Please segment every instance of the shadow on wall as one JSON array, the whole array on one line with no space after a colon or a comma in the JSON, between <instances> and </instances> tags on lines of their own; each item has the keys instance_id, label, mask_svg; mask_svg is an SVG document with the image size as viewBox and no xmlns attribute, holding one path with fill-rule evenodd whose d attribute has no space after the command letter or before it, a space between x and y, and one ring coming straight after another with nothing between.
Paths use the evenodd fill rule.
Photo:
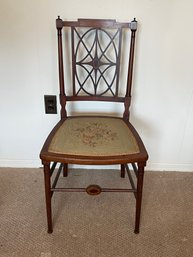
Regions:
<instances>
[{"instance_id":1,"label":"shadow on wall","mask_svg":"<svg viewBox=\"0 0 193 257\"><path fill-rule=\"evenodd\" d=\"M149 155L149 158L147 164L148 166L148 163L154 163L155 157L158 161L161 154L161 150L163 149L160 149L158 139L158 135L161 135L162 135L161 128L160 128L158 132L158 127L153 126L154 123L151 121L146 120L148 119L142 118L141 118L137 115L134 116L132 111L131 119L130 120L131 124L133 124L143 141ZM159 141L161 140L160 136L159 137ZM150 142L154 142L153 146L152 143Z\"/></svg>"}]
</instances>

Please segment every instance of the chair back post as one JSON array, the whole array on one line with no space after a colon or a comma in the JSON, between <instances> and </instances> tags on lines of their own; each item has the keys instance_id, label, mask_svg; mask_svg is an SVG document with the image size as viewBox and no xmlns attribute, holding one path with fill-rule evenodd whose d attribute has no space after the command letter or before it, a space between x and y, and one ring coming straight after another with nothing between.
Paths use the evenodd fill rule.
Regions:
<instances>
[{"instance_id":1,"label":"chair back post","mask_svg":"<svg viewBox=\"0 0 193 257\"><path fill-rule=\"evenodd\" d=\"M66 113L66 107L65 109L66 103L66 98L64 86L64 75L63 58L62 41L62 33L63 23L62 18L61 20L59 15L58 18L56 20L56 24L58 39L58 56L59 74L59 78L60 92L60 96L61 114L61 119L62 119L66 118L67 114Z\"/></svg>"},{"instance_id":2,"label":"chair back post","mask_svg":"<svg viewBox=\"0 0 193 257\"><path fill-rule=\"evenodd\" d=\"M132 85L133 67L134 59L135 41L135 35L137 28L137 22L135 18L134 19L130 24L131 34L130 51L129 60L128 71L127 84L127 88L125 98L125 100L124 104L125 108L123 116L124 120L129 120L130 111L129 110L131 102L131 91Z\"/></svg>"}]
</instances>

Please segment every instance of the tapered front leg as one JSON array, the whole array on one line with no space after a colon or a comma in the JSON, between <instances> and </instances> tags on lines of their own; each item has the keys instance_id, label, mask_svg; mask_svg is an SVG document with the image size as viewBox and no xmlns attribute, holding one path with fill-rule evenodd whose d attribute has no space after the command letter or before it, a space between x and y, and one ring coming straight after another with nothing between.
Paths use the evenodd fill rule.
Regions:
<instances>
[{"instance_id":1,"label":"tapered front leg","mask_svg":"<svg viewBox=\"0 0 193 257\"><path fill-rule=\"evenodd\" d=\"M47 216L48 232L48 233L52 233L53 232L52 221L52 216L51 199L51 184L50 180L51 178L50 167L50 163L46 164L44 164L44 174L45 190L46 204Z\"/></svg>"},{"instance_id":2,"label":"tapered front leg","mask_svg":"<svg viewBox=\"0 0 193 257\"><path fill-rule=\"evenodd\" d=\"M138 170L137 181L137 185L136 202L136 211L135 224L135 228L134 232L137 234L139 233L140 219L141 211L142 195L143 185L144 169L145 166L144 163L138 163Z\"/></svg>"}]
</instances>

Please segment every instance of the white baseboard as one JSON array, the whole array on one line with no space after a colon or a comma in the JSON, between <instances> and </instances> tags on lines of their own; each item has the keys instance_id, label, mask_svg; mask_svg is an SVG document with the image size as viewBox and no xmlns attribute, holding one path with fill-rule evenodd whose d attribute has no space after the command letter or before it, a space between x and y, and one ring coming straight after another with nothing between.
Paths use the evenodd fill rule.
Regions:
<instances>
[{"instance_id":1,"label":"white baseboard","mask_svg":"<svg viewBox=\"0 0 193 257\"><path fill-rule=\"evenodd\" d=\"M170 171L187 172L193 172L193 164L176 164L160 163L148 163L146 169L146 170L157 171Z\"/></svg>"},{"instance_id":2,"label":"white baseboard","mask_svg":"<svg viewBox=\"0 0 193 257\"><path fill-rule=\"evenodd\" d=\"M22 168L38 168L42 166L41 161L42 160L6 160L2 159L4 160L0 160L0 167Z\"/></svg>"},{"instance_id":3,"label":"white baseboard","mask_svg":"<svg viewBox=\"0 0 193 257\"><path fill-rule=\"evenodd\" d=\"M193 164L178 164L158 163L152 163L148 162L146 169L146 170L157 171L174 171L189 172L193 172ZM37 168L42 167L41 160L6 160L2 159L4 160L0 160L0 167L4 167L23 168ZM76 168L97 169L119 169L119 165L75 165L71 165L72 168Z\"/></svg>"}]
</instances>

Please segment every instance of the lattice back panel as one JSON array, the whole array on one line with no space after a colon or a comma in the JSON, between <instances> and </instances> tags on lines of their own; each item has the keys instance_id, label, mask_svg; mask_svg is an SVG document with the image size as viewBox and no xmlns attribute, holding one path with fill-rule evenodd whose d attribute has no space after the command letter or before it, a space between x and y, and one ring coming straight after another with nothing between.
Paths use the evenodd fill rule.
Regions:
<instances>
[{"instance_id":1,"label":"lattice back panel","mask_svg":"<svg viewBox=\"0 0 193 257\"><path fill-rule=\"evenodd\" d=\"M120 65L121 38L122 32L122 28L112 29L92 28L88 28L72 27L72 52L73 86L73 95L76 96L86 95L93 96L117 96L118 92L119 73Z\"/></svg>"}]
</instances>

